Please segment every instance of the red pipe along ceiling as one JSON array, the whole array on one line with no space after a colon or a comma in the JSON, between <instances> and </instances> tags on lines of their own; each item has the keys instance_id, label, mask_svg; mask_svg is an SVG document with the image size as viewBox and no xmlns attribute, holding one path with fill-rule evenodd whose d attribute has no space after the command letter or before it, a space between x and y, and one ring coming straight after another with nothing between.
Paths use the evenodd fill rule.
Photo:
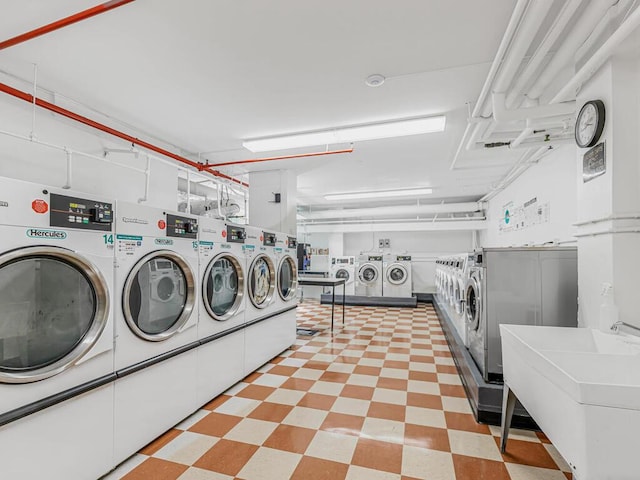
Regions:
<instances>
[{"instance_id":1,"label":"red pipe along ceiling","mask_svg":"<svg viewBox=\"0 0 640 480\"><path fill-rule=\"evenodd\" d=\"M36 97L35 99L31 94L21 91L3 83L0 83L0 91L35 105L96 129L127 141L133 144L173 159L201 171L205 171L217 177L231 181L248 188L248 184L240 180L209 168L205 165L193 161L164 149L102 124Z\"/></svg>"},{"instance_id":2,"label":"red pipe along ceiling","mask_svg":"<svg viewBox=\"0 0 640 480\"><path fill-rule=\"evenodd\" d=\"M354 149L350 148L348 149L338 150L308 153L298 154L283 156L268 157L234 161L223 163L211 164L207 164L204 170L209 171L210 168L224 166L262 162L278 160L294 159L299 158L339 154L348 153L352 153Z\"/></svg>"},{"instance_id":3,"label":"red pipe along ceiling","mask_svg":"<svg viewBox=\"0 0 640 480\"><path fill-rule=\"evenodd\" d=\"M0 42L0 50L16 45L75 23L111 10L132 2L136 0L112 0L96 6L35 29L7 40Z\"/></svg>"}]
</instances>

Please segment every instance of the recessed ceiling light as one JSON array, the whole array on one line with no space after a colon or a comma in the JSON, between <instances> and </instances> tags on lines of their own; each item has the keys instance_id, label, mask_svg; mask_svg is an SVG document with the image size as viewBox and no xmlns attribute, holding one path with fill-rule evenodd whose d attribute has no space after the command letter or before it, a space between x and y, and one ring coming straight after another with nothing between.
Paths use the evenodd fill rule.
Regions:
<instances>
[{"instance_id":1,"label":"recessed ceiling light","mask_svg":"<svg viewBox=\"0 0 640 480\"><path fill-rule=\"evenodd\" d=\"M253 152L260 152L314 146L347 143L369 140L398 137L444 131L446 120L446 116L437 116L397 120L381 123L342 127L329 130L302 133L243 141L243 147Z\"/></svg>"},{"instance_id":2,"label":"recessed ceiling light","mask_svg":"<svg viewBox=\"0 0 640 480\"><path fill-rule=\"evenodd\" d=\"M394 190L363 192L358 192L335 194L330 194L323 196L327 200L350 200L374 198L402 197L409 196L415 196L432 194L432 188L415 188L413 189Z\"/></svg>"},{"instance_id":3,"label":"recessed ceiling light","mask_svg":"<svg viewBox=\"0 0 640 480\"><path fill-rule=\"evenodd\" d=\"M378 87L382 85L385 81L386 79L383 75L379 74L373 74L367 77L365 82L367 86L372 87Z\"/></svg>"}]
</instances>

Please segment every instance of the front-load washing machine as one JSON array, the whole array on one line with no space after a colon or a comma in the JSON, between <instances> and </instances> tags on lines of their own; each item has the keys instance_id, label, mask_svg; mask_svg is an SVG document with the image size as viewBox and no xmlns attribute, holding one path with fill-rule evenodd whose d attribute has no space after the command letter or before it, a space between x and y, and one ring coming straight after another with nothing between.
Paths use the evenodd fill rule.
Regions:
<instances>
[{"instance_id":1,"label":"front-load washing machine","mask_svg":"<svg viewBox=\"0 0 640 480\"><path fill-rule=\"evenodd\" d=\"M296 262L289 247L285 256L285 240L290 241L282 234L267 232L255 227L248 227L247 239L257 244L255 249L247 248L247 290L248 294L247 307L247 328L245 334L246 353L245 358L245 374L252 372L294 343L296 334L295 315L295 298L297 285L294 281L297 277ZM280 278L286 282L279 285ZM288 300L282 299L283 292Z\"/></svg>"},{"instance_id":2,"label":"front-load washing machine","mask_svg":"<svg viewBox=\"0 0 640 480\"><path fill-rule=\"evenodd\" d=\"M330 278L341 279L345 279L345 295L355 295L355 279L356 275L355 258L354 256L339 256L331 258L330 273Z\"/></svg>"},{"instance_id":3,"label":"front-load washing machine","mask_svg":"<svg viewBox=\"0 0 640 480\"><path fill-rule=\"evenodd\" d=\"M356 269L355 294L361 296L366 296L381 297L383 294L382 266L383 262L383 257L379 254L360 254L356 259Z\"/></svg>"},{"instance_id":4,"label":"front-load washing machine","mask_svg":"<svg viewBox=\"0 0 640 480\"><path fill-rule=\"evenodd\" d=\"M386 254L383 259L383 295L386 297L412 297L412 279L411 256L407 255Z\"/></svg>"},{"instance_id":5,"label":"front-load washing machine","mask_svg":"<svg viewBox=\"0 0 640 480\"><path fill-rule=\"evenodd\" d=\"M196 394L198 295L196 286L198 267L197 218L142 205L118 202L117 207L115 249L115 292L120 294L115 320L115 366L118 377L115 384L115 457L118 464L198 408Z\"/></svg>"},{"instance_id":6,"label":"front-load washing machine","mask_svg":"<svg viewBox=\"0 0 640 480\"><path fill-rule=\"evenodd\" d=\"M226 222L206 217L199 217L199 256L201 303L198 327L198 339L201 345L197 350L198 376L197 398L199 405L203 405L243 378L244 374L245 334L243 327L245 303L245 261L241 246L236 248L237 243L228 241L229 237L245 239L239 233L236 226L235 233L227 231L229 227Z\"/></svg>"},{"instance_id":7,"label":"front-load washing machine","mask_svg":"<svg viewBox=\"0 0 640 480\"><path fill-rule=\"evenodd\" d=\"M275 260L277 273L276 288L278 295L275 296L276 308L279 311L291 308L297 306L297 291L298 283L297 260L297 242L296 238L282 232L276 233ZM293 312L294 317L296 312Z\"/></svg>"},{"instance_id":8,"label":"front-load washing machine","mask_svg":"<svg viewBox=\"0 0 640 480\"><path fill-rule=\"evenodd\" d=\"M112 201L95 196L0 177L0 414L0 470L2 478L88 479L101 477L113 467L113 303L112 299L113 259Z\"/></svg>"}]
</instances>

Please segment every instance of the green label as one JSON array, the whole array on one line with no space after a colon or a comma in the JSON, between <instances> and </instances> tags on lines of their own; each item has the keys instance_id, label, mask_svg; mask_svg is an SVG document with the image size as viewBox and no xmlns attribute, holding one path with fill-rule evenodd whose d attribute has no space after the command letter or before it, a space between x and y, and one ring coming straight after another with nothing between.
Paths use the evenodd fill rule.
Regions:
<instances>
[{"instance_id":1,"label":"green label","mask_svg":"<svg viewBox=\"0 0 640 480\"><path fill-rule=\"evenodd\" d=\"M26 231L26 235L31 238L38 238L47 239L62 240L67 238L67 233L64 231L57 230L41 229L31 228Z\"/></svg>"},{"instance_id":2,"label":"green label","mask_svg":"<svg viewBox=\"0 0 640 480\"><path fill-rule=\"evenodd\" d=\"M142 236L128 235L119 234L115 236L117 240L129 240L142 241L143 237Z\"/></svg>"},{"instance_id":3,"label":"green label","mask_svg":"<svg viewBox=\"0 0 640 480\"><path fill-rule=\"evenodd\" d=\"M200 241L199 244L205 246L214 246L214 242L206 241Z\"/></svg>"},{"instance_id":4,"label":"green label","mask_svg":"<svg viewBox=\"0 0 640 480\"><path fill-rule=\"evenodd\" d=\"M284 250L280 247L275 247L274 250L276 252L280 253Z\"/></svg>"},{"instance_id":5,"label":"green label","mask_svg":"<svg viewBox=\"0 0 640 480\"><path fill-rule=\"evenodd\" d=\"M114 243L114 238L113 234L105 234L102 236L105 245L113 245Z\"/></svg>"},{"instance_id":6,"label":"green label","mask_svg":"<svg viewBox=\"0 0 640 480\"><path fill-rule=\"evenodd\" d=\"M173 245L174 243L172 239L158 238L153 242L157 245Z\"/></svg>"}]
</instances>

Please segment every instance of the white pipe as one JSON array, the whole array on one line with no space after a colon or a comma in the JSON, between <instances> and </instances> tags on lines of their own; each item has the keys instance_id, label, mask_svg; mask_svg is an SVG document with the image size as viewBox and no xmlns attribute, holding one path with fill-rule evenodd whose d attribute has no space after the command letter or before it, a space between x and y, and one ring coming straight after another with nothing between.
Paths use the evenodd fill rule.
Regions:
<instances>
[{"instance_id":1,"label":"white pipe","mask_svg":"<svg viewBox=\"0 0 640 480\"><path fill-rule=\"evenodd\" d=\"M65 185L61 188L66 189L70 189L72 186L72 153L69 149L65 149L66 157L66 180Z\"/></svg>"},{"instance_id":2,"label":"white pipe","mask_svg":"<svg viewBox=\"0 0 640 480\"><path fill-rule=\"evenodd\" d=\"M373 228L376 232L397 231L401 232L420 231L466 231L483 230L488 228L488 222L485 220L477 221L451 222L437 222L434 224L430 222L425 223L412 221L399 223L381 223L373 225L369 224L347 224L315 225L311 224L299 225L308 234L326 232L372 232Z\"/></svg>"},{"instance_id":3,"label":"white pipe","mask_svg":"<svg viewBox=\"0 0 640 480\"><path fill-rule=\"evenodd\" d=\"M550 103L554 104L570 98L574 98L577 91L606 61L613 53L616 48L633 32L640 26L640 7L631 13L627 19L620 26L594 54L552 99Z\"/></svg>"},{"instance_id":4,"label":"white pipe","mask_svg":"<svg viewBox=\"0 0 640 480\"><path fill-rule=\"evenodd\" d=\"M585 9L550 61L531 87L526 93L528 98L536 99L540 97L546 89L557 76L560 71L570 62L580 46L589 36L610 7L619 0L593 0L586 3Z\"/></svg>"},{"instance_id":5,"label":"white pipe","mask_svg":"<svg viewBox=\"0 0 640 480\"><path fill-rule=\"evenodd\" d=\"M524 121L528 119L537 119L541 118L565 115L571 115L575 114L575 102L565 102L552 105L546 105L534 107L522 108L515 110L508 110L505 105L505 93L494 93L492 97L493 117L496 122L505 122Z\"/></svg>"},{"instance_id":6,"label":"white pipe","mask_svg":"<svg viewBox=\"0 0 640 480\"><path fill-rule=\"evenodd\" d=\"M225 221L227 220L225 215L223 215L221 208L222 196L220 191L222 186L218 184L217 189L217 206L219 218L223 218Z\"/></svg>"},{"instance_id":7,"label":"white pipe","mask_svg":"<svg viewBox=\"0 0 640 480\"><path fill-rule=\"evenodd\" d=\"M145 174L145 178L144 195L142 198L138 199L138 203L142 203L148 201L148 194L150 189L151 159L149 155L147 155L146 168L144 174Z\"/></svg>"},{"instance_id":8,"label":"white pipe","mask_svg":"<svg viewBox=\"0 0 640 480\"><path fill-rule=\"evenodd\" d=\"M476 147L476 143L478 139L483 137L486 133L487 129L495 122L484 122L482 123L476 123L473 131L466 145L466 150L469 151Z\"/></svg>"},{"instance_id":9,"label":"white pipe","mask_svg":"<svg viewBox=\"0 0 640 480\"><path fill-rule=\"evenodd\" d=\"M534 129L530 127L527 127L523 129L523 131L510 143L509 147L513 149L517 148L526 138L533 134Z\"/></svg>"},{"instance_id":10,"label":"white pipe","mask_svg":"<svg viewBox=\"0 0 640 480\"><path fill-rule=\"evenodd\" d=\"M590 237L611 234L609 235L619 234L640 233L640 229L636 228L631 228L627 229L608 229L601 231L589 233L579 234L573 235L578 238L586 237Z\"/></svg>"},{"instance_id":11,"label":"white pipe","mask_svg":"<svg viewBox=\"0 0 640 480\"><path fill-rule=\"evenodd\" d=\"M345 218L374 217L398 215L410 215L431 214L476 212L480 210L480 206L475 202L470 202L466 203L419 205L404 205L380 207L362 208L317 210L303 214L309 219L324 219Z\"/></svg>"},{"instance_id":12,"label":"white pipe","mask_svg":"<svg viewBox=\"0 0 640 480\"><path fill-rule=\"evenodd\" d=\"M615 214L600 218L592 220L581 222L574 223L573 225L578 227L613 221L624 220L640 220L640 213L631 213L627 214Z\"/></svg>"},{"instance_id":13,"label":"white pipe","mask_svg":"<svg viewBox=\"0 0 640 480\"><path fill-rule=\"evenodd\" d=\"M468 133L471 129L472 128L472 124L468 122L462 137L450 166L450 170L454 170L456 164L458 160L464 144L465 138L466 138Z\"/></svg>"},{"instance_id":14,"label":"white pipe","mask_svg":"<svg viewBox=\"0 0 640 480\"><path fill-rule=\"evenodd\" d=\"M191 173L188 169L187 172L187 201L187 213L191 215Z\"/></svg>"},{"instance_id":15,"label":"white pipe","mask_svg":"<svg viewBox=\"0 0 640 480\"><path fill-rule=\"evenodd\" d=\"M549 52L582 2L582 0L569 0L563 7L556 19L543 40L527 64L524 70L515 81L506 98L506 107L511 109L533 76L538 70L547 56Z\"/></svg>"}]
</instances>

